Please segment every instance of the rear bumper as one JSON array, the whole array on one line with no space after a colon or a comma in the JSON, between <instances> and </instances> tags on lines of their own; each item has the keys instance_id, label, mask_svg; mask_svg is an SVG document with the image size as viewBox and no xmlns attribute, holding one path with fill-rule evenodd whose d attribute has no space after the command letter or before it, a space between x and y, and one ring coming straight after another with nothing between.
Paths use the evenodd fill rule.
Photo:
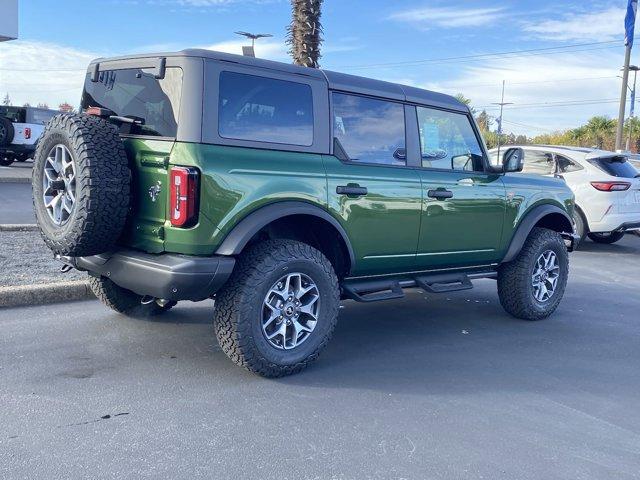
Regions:
<instances>
[{"instance_id":1,"label":"rear bumper","mask_svg":"<svg viewBox=\"0 0 640 480\"><path fill-rule=\"evenodd\" d=\"M619 232L638 229L640 228L640 215L630 215L618 215L605 217L604 221L599 222L589 225L590 231L597 233Z\"/></svg>"},{"instance_id":2,"label":"rear bumper","mask_svg":"<svg viewBox=\"0 0 640 480\"><path fill-rule=\"evenodd\" d=\"M62 262L97 276L107 277L119 286L141 295L174 301L185 300L199 301L210 297L220 289L231 275L235 262L234 257L222 256L203 257L174 254L150 254L134 250L121 250L115 252L86 257L59 257Z\"/></svg>"}]
</instances>

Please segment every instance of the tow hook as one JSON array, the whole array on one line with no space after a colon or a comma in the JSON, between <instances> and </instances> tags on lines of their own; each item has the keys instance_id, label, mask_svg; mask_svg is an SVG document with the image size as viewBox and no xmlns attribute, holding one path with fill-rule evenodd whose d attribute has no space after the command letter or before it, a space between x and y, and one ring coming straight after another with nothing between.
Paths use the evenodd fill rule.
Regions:
<instances>
[{"instance_id":1,"label":"tow hook","mask_svg":"<svg viewBox=\"0 0 640 480\"><path fill-rule=\"evenodd\" d=\"M60 268L60 272L62 273L66 273L73 269L73 268L71 265L67 264L63 264Z\"/></svg>"}]
</instances>

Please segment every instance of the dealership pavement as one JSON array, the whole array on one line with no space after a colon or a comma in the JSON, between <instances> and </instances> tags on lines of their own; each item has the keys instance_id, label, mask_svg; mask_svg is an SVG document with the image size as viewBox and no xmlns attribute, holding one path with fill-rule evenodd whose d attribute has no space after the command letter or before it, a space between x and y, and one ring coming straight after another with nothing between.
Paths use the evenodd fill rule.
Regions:
<instances>
[{"instance_id":1,"label":"dealership pavement","mask_svg":"<svg viewBox=\"0 0 640 480\"><path fill-rule=\"evenodd\" d=\"M278 380L261 379L231 364L216 345L210 324L212 303L181 305L161 319L133 320L114 314L94 301L0 310L0 479L92 478L137 479L147 478L338 479L574 479L640 478L640 316L640 238L628 236L619 245L601 246L590 243L572 257L572 273L566 296L555 316L533 324L508 317L498 305L494 281L479 281L475 290L437 296L412 292L406 300L367 305L345 302L333 341L318 363L299 376Z\"/></svg>"}]
</instances>

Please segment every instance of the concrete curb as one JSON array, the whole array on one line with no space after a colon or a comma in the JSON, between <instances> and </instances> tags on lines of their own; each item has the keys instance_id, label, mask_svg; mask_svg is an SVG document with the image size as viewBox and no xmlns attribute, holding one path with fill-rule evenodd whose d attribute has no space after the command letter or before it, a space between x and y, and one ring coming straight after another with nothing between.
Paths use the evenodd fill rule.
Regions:
<instances>
[{"instance_id":1,"label":"concrete curb","mask_svg":"<svg viewBox=\"0 0 640 480\"><path fill-rule=\"evenodd\" d=\"M0 177L0 183L19 183L30 184L31 182L31 178L21 177Z\"/></svg>"},{"instance_id":2,"label":"concrete curb","mask_svg":"<svg viewBox=\"0 0 640 480\"><path fill-rule=\"evenodd\" d=\"M87 281L78 281L60 282L41 285L31 285L0 287L0 308L38 305L52 303L74 301L95 298L91 290Z\"/></svg>"},{"instance_id":3,"label":"concrete curb","mask_svg":"<svg viewBox=\"0 0 640 480\"><path fill-rule=\"evenodd\" d=\"M18 232L39 231L37 224L0 224L0 232Z\"/></svg>"}]
</instances>

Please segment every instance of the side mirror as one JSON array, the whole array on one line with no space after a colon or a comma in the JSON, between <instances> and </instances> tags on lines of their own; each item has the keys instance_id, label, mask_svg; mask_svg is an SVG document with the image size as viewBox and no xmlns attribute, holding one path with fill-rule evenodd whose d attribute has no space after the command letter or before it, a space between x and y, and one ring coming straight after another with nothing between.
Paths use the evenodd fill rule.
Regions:
<instances>
[{"instance_id":1,"label":"side mirror","mask_svg":"<svg viewBox=\"0 0 640 480\"><path fill-rule=\"evenodd\" d=\"M524 162L524 150L521 148L508 148L503 155L503 170L505 173L512 172L520 172L523 170Z\"/></svg>"}]
</instances>

